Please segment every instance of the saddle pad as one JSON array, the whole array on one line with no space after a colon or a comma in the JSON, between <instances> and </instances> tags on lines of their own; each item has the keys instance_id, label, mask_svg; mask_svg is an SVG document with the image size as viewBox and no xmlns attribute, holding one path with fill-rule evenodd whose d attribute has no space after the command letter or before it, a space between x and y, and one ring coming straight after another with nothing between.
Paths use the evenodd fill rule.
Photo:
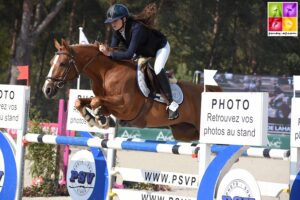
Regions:
<instances>
[{"instance_id":1,"label":"saddle pad","mask_svg":"<svg viewBox=\"0 0 300 200\"><path fill-rule=\"evenodd\" d=\"M144 73L139 70L141 68L138 68L137 73L137 84L140 90L145 97L149 97L150 91L145 81L145 77ZM178 85L177 83L172 83L170 84L171 88L173 100L178 104L181 104L183 101L183 93L181 89ZM160 95L162 94L157 93L153 99L158 102L165 103L166 105L166 103L165 99Z\"/></svg>"}]
</instances>

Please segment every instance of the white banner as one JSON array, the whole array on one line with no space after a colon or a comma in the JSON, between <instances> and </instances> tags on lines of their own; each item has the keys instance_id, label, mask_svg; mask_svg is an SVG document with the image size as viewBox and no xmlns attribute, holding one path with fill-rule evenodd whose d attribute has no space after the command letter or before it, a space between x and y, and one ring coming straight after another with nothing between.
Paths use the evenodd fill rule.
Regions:
<instances>
[{"instance_id":1,"label":"white banner","mask_svg":"<svg viewBox=\"0 0 300 200\"><path fill-rule=\"evenodd\" d=\"M115 171L121 174L123 180L135 182L146 183L156 184L163 185L170 185L179 187L198 188L199 186L199 179L197 175L191 174L187 174L171 172L160 171L148 170L141 169L121 168L117 167L116 166Z\"/></svg>"},{"instance_id":2,"label":"white banner","mask_svg":"<svg viewBox=\"0 0 300 200\"><path fill-rule=\"evenodd\" d=\"M140 191L125 189L112 189L113 192L117 194L118 198L118 199L123 200L196 200L196 198L194 197L179 196L170 194L168 194L161 192L144 191Z\"/></svg>"},{"instance_id":3,"label":"white banner","mask_svg":"<svg viewBox=\"0 0 300 200\"><path fill-rule=\"evenodd\" d=\"M291 130L290 141L291 147L300 147L300 111L299 113L300 107L300 98L292 98L292 102L291 117Z\"/></svg>"},{"instance_id":4,"label":"white banner","mask_svg":"<svg viewBox=\"0 0 300 200\"><path fill-rule=\"evenodd\" d=\"M268 105L268 93L258 93L220 92L204 92L202 95L201 116L200 135L200 143L221 144L228 144L263 146L267 144L267 129L268 117L267 113Z\"/></svg>"},{"instance_id":5,"label":"white banner","mask_svg":"<svg viewBox=\"0 0 300 200\"><path fill-rule=\"evenodd\" d=\"M0 85L0 128L11 128L21 130L23 129L26 118L30 95L30 88L26 86L8 85Z\"/></svg>"}]
</instances>

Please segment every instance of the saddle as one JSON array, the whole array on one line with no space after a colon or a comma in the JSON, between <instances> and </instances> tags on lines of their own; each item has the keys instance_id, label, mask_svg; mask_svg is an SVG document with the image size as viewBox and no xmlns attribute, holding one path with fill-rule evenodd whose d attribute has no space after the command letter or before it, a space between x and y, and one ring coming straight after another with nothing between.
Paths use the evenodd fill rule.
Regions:
<instances>
[{"instance_id":1,"label":"saddle","mask_svg":"<svg viewBox=\"0 0 300 200\"><path fill-rule=\"evenodd\" d=\"M159 83L157 79L153 68L151 64L150 63L150 59L152 58L146 58L142 57L137 59L137 83L138 87L143 95L148 98L150 98L158 102L167 104L166 103L165 98ZM181 104L183 101L183 93L177 82L176 78L172 75L169 75L169 79L172 93L173 99L176 103Z\"/></svg>"}]
</instances>

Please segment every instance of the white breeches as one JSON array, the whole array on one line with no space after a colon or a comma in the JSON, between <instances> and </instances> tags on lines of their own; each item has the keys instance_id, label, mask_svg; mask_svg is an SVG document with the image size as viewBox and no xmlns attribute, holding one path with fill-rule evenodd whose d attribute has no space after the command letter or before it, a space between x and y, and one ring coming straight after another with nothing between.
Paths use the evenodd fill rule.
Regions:
<instances>
[{"instance_id":1,"label":"white breeches","mask_svg":"<svg viewBox=\"0 0 300 200\"><path fill-rule=\"evenodd\" d=\"M170 52L170 46L168 42L167 42L165 46L157 51L154 65L154 70L156 75L160 73L160 72L164 67L168 59Z\"/></svg>"}]
</instances>

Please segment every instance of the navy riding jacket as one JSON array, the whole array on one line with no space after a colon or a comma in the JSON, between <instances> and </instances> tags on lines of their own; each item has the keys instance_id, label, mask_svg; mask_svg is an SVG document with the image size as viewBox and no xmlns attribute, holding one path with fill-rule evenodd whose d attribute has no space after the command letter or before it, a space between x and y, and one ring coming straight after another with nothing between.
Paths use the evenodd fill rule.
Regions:
<instances>
[{"instance_id":1,"label":"navy riding jacket","mask_svg":"<svg viewBox=\"0 0 300 200\"><path fill-rule=\"evenodd\" d=\"M132 19L128 18L126 22L125 29L125 40L119 31L114 31L112 36L111 47L117 47L121 41L127 49L126 51L116 51L112 52L111 57L116 60L127 59L131 59L134 55L146 57L155 57L158 50L162 48L166 45L167 41L166 37L160 32L154 29L150 29L141 23Z\"/></svg>"}]
</instances>

